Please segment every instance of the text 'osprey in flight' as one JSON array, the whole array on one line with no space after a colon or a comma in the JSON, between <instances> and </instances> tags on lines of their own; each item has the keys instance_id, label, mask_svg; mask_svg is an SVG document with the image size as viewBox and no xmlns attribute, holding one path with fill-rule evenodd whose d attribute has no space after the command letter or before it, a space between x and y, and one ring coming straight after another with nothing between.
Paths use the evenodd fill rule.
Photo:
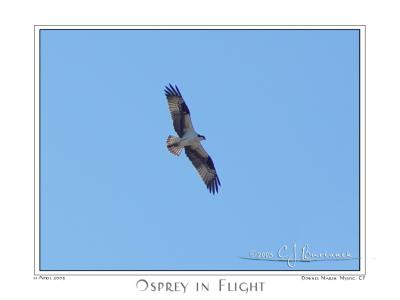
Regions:
<instances>
[{"instance_id":1,"label":"text 'osprey in flight'","mask_svg":"<svg viewBox=\"0 0 400 300\"><path fill-rule=\"evenodd\" d=\"M220 182L215 167L211 158L202 146L201 141L206 139L204 136L197 134L193 127L190 116L190 112L177 86L173 87L171 84L165 88L165 94L167 98L169 108L173 121L174 128L179 137L168 136L167 141L167 147L169 151L175 155L179 156L183 148L185 148L185 153L191 161L204 182L211 194L212 193L218 192L218 186L220 186Z\"/></svg>"}]
</instances>

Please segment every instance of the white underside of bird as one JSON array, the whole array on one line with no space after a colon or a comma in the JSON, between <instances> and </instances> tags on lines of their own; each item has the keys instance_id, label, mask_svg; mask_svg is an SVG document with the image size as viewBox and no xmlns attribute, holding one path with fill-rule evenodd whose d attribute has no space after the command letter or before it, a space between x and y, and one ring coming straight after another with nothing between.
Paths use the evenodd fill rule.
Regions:
<instances>
[{"instance_id":1,"label":"white underside of bird","mask_svg":"<svg viewBox=\"0 0 400 300\"><path fill-rule=\"evenodd\" d=\"M168 136L167 141L167 147L170 152L178 156L179 156L183 148L187 146L191 146L194 148L196 148L201 145L200 143L203 138L199 137L197 133L193 130L192 130L185 132L185 133L181 138L176 136Z\"/></svg>"}]
</instances>

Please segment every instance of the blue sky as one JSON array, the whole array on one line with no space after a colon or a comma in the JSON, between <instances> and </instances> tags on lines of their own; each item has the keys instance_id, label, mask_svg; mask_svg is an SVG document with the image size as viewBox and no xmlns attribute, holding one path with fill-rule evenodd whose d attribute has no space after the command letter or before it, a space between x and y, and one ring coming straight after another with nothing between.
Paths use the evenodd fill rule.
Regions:
<instances>
[{"instance_id":1,"label":"blue sky","mask_svg":"<svg viewBox=\"0 0 400 300\"><path fill-rule=\"evenodd\" d=\"M58 270L358 270L358 260L313 262L298 262L292 269L283 262L242 259L256 252L271 252L276 259L283 245L302 247L308 245L315 252L349 253L354 258L358 257L359 165L359 97L358 84L359 58L358 31L354 30L41 30L40 53L41 155L40 159L41 269ZM163 90L167 83L178 85L190 110L195 129L208 139L202 143L213 159L222 184L219 194L211 196L185 154L177 158L169 153L165 145L166 137L174 132Z\"/></svg>"}]
</instances>

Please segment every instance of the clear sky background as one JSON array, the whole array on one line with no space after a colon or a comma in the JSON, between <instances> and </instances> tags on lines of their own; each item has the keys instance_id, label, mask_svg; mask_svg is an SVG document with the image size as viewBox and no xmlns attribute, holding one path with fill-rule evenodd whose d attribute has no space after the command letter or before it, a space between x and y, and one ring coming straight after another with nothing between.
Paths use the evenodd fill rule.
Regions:
<instances>
[{"instance_id":1,"label":"clear sky background","mask_svg":"<svg viewBox=\"0 0 400 300\"><path fill-rule=\"evenodd\" d=\"M295 243L298 251L307 244L313 252L350 253L353 258L358 258L359 214L359 103L358 80L359 62L358 31L353 30L106 30L41 30L41 156L40 241L41 269L56 270L346 270L358 269L358 260L313 262L297 262L294 268L289 268L286 263L243 259L255 251L270 252L277 258L278 250L286 244L291 249ZM168 134L175 134L163 90L167 83L178 85L190 110L195 129L208 139L202 143L213 159L222 184L219 195L211 195L184 154L177 158L168 152L164 143Z\"/></svg>"}]
</instances>

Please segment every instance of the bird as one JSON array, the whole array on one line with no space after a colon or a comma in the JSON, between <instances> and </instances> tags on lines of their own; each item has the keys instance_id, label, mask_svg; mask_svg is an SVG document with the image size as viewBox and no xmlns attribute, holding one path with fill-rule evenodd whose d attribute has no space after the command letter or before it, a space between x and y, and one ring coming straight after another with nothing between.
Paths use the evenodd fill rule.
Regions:
<instances>
[{"instance_id":1,"label":"bird","mask_svg":"<svg viewBox=\"0 0 400 300\"><path fill-rule=\"evenodd\" d=\"M218 192L218 188L221 184L214 164L212 159L203 147L201 141L206 140L205 136L198 134L193 127L188 106L186 104L178 87L175 84L175 87L170 84L166 85L164 90L168 103L169 110L173 121L173 125L178 137L176 136L169 135L166 142L168 150L178 157L183 149L197 171L210 193L214 194Z\"/></svg>"}]
</instances>

